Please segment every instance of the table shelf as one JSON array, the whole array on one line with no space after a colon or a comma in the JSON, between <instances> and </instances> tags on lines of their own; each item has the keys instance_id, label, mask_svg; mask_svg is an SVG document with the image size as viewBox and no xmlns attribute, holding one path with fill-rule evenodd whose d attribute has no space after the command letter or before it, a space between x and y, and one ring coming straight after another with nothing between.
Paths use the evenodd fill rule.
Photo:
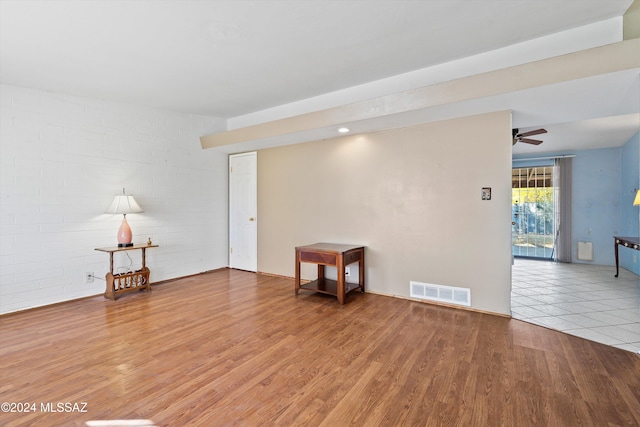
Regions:
<instances>
[{"instance_id":1,"label":"table shelf","mask_svg":"<svg viewBox=\"0 0 640 427\"><path fill-rule=\"evenodd\" d=\"M308 283L300 285L300 289L308 290L320 293L322 293L334 296L338 296L338 282L335 280L328 279L324 278L326 279L321 279L312 281ZM360 288L360 285L357 283L345 282L345 295L352 291Z\"/></svg>"}]
</instances>

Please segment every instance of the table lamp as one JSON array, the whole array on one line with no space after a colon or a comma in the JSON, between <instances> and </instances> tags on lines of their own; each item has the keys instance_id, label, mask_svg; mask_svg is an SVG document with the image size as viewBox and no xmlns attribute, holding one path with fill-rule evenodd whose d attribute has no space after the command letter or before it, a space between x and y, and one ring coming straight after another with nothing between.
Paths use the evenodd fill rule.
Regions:
<instances>
[{"instance_id":1,"label":"table lamp","mask_svg":"<svg viewBox=\"0 0 640 427\"><path fill-rule=\"evenodd\" d=\"M636 206L640 205L640 189L639 189L636 194L633 205Z\"/></svg>"},{"instance_id":2,"label":"table lamp","mask_svg":"<svg viewBox=\"0 0 640 427\"><path fill-rule=\"evenodd\" d=\"M123 220L117 234L118 247L128 247L133 246L132 239L132 231L126 219L126 215L129 213L139 213L144 212L142 208L137 203L132 195L126 195L123 187L123 191L122 195L116 195L113 201L105 213L110 214L123 214Z\"/></svg>"}]
</instances>

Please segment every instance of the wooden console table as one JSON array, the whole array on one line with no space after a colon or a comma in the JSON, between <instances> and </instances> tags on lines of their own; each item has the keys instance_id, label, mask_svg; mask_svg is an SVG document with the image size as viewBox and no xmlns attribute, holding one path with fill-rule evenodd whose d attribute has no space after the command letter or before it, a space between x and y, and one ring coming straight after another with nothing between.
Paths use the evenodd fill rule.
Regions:
<instances>
[{"instance_id":1,"label":"wooden console table","mask_svg":"<svg viewBox=\"0 0 640 427\"><path fill-rule=\"evenodd\" d=\"M158 247L158 245L142 244L125 247L114 247L96 248L97 251L106 252L110 254L110 271L105 275L106 283L105 298L115 300L118 294L139 290L144 288L148 291L151 291L149 279L150 271L146 266L146 248ZM113 257L115 252L134 250L142 250L142 268L136 271L118 274L114 274L114 266Z\"/></svg>"},{"instance_id":2,"label":"wooden console table","mask_svg":"<svg viewBox=\"0 0 640 427\"><path fill-rule=\"evenodd\" d=\"M295 292L297 296L300 289L312 291L336 296L340 304L344 304L346 294L359 288L361 292L365 292L365 259L363 246L326 243L317 243L312 245L296 247L295 272ZM301 285L300 266L301 262L317 264L318 274L317 280ZM359 262L359 283L350 283L345 281L345 267L355 262ZM337 281L324 278L326 265L337 267Z\"/></svg>"},{"instance_id":3,"label":"wooden console table","mask_svg":"<svg viewBox=\"0 0 640 427\"><path fill-rule=\"evenodd\" d=\"M622 245L631 249L640 250L640 237L628 237L614 236L614 247L616 268L616 272L615 277L617 278L619 274L619 263L618 246Z\"/></svg>"}]
</instances>

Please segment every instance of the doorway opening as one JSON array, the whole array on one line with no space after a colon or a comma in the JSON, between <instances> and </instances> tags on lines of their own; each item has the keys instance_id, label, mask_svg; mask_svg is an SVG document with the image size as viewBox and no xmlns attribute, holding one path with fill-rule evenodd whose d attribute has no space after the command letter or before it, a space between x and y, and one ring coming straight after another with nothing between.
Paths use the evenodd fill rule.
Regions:
<instances>
[{"instance_id":1,"label":"doorway opening","mask_svg":"<svg viewBox=\"0 0 640 427\"><path fill-rule=\"evenodd\" d=\"M533 167L520 167L512 168L512 253L514 257L523 257L541 259L553 259L556 246L556 200L557 188L553 186L554 166L535 166Z\"/></svg>"}]
</instances>

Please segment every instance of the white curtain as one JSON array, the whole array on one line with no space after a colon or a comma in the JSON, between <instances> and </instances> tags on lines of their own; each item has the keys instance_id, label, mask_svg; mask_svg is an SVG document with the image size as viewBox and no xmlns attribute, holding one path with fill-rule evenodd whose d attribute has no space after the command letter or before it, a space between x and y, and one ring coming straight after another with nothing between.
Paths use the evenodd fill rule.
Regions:
<instances>
[{"instance_id":1,"label":"white curtain","mask_svg":"<svg viewBox=\"0 0 640 427\"><path fill-rule=\"evenodd\" d=\"M568 157L564 158L556 158L554 162L554 176L555 198L554 202L555 208L555 240L554 261L572 263L571 213L571 191L572 159Z\"/></svg>"}]
</instances>

